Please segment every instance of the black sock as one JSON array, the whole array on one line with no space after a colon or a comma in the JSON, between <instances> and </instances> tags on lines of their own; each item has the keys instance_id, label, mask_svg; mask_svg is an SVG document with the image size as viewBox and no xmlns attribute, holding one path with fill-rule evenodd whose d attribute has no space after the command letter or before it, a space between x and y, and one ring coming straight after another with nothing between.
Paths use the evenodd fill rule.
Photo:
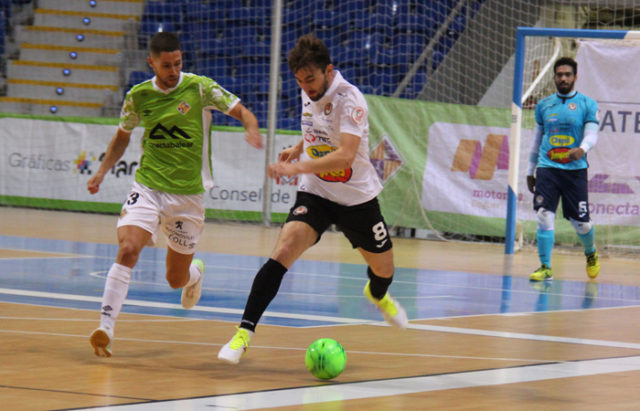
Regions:
<instances>
[{"instance_id":1,"label":"black sock","mask_svg":"<svg viewBox=\"0 0 640 411\"><path fill-rule=\"evenodd\" d=\"M378 277L368 266L367 273L370 280L370 291L372 296L377 299L382 299L386 293L394 277L386 278Z\"/></svg>"},{"instance_id":2,"label":"black sock","mask_svg":"<svg viewBox=\"0 0 640 411\"><path fill-rule=\"evenodd\" d=\"M248 298L240 325L240 327L253 331L265 310L276 295L279 289L283 277L288 269L275 260L269 259L261 268L256 275L254 279L250 294Z\"/></svg>"}]
</instances>

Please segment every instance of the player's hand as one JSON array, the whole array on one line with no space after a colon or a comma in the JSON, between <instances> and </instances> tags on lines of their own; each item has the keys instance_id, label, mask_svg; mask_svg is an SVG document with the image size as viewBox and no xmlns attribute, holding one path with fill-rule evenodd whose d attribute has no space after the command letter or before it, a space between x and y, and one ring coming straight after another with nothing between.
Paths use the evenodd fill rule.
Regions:
<instances>
[{"instance_id":1,"label":"player's hand","mask_svg":"<svg viewBox=\"0 0 640 411\"><path fill-rule=\"evenodd\" d=\"M98 192L99 191L99 187L104 178L104 176L100 174L97 174L92 177L91 177L87 183L87 188L90 193L90 194L94 194Z\"/></svg>"},{"instance_id":2,"label":"player's hand","mask_svg":"<svg viewBox=\"0 0 640 411\"><path fill-rule=\"evenodd\" d=\"M281 162L276 163L269 165L267 172L268 172L269 177L274 178L274 179L279 177L286 176L291 176L299 174L298 167L298 163L290 163L281 161Z\"/></svg>"},{"instance_id":3,"label":"player's hand","mask_svg":"<svg viewBox=\"0 0 640 411\"><path fill-rule=\"evenodd\" d=\"M530 192L533 193L535 192L535 184L536 178L532 175L528 175L527 178L527 186Z\"/></svg>"},{"instance_id":4,"label":"player's hand","mask_svg":"<svg viewBox=\"0 0 640 411\"><path fill-rule=\"evenodd\" d=\"M245 137L245 139L252 147L260 149L263 148L263 137L261 133L257 129L255 130L247 130Z\"/></svg>"},{"instance_id":5,"label":"player's hand","mask_svg":"<svg viewBox=\"0 0 640 411\"><path fill-rule=\"evenodd\" d=\"M298 160L301 153L300 152L297 146L293 146L284 150L280 153L279 154L278 161L281 162L291 163L293 161Z\"/></svg>"},{"instance_id":6,"label":"player's hand","mask_svg":"<svg viewBox=\"0 0 640 411\"><path fill-rule=\"evenodd\" d=\"M577 160L581 159L584 155L585 153L583 149L579 147L578 148L574 148L570 149L569 154L569 158L574 161Z\"/></svg>"}]
</instances>

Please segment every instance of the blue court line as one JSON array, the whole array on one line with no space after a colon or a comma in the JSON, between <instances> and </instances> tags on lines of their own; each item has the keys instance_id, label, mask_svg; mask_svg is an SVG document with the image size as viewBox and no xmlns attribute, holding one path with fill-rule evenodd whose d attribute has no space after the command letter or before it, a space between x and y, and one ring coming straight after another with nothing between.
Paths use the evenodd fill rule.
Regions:
<instances>
[{"instance_id":1,"label":"blue court line","mask_svg":"<svg viewBox=\"0 0 640 411\"><path fill-rule=\"evenodd\" d=\"M404 305L410 320L492 314L513 314L546 311L620 307L640 305L640 287L579 281L555 280L551 283L532 284L525 278L450 271L406 268L398 267L390 291ZM117 245L5 236L0 236L0 248L67 254L50 258L0 259L0 288L30 293L0 293L0 301L99 310L105 277L117 253ZM232 321L239 321L254 275L267 259L263 257L197 252L207 265L203 286L203 296L196 308L188 311L179 306L180 290L172 290L165 281L165 249L145 248L132 274L130 288L123 312ZM318 261L298 260L285 276L278 294L261 322L266 324L305 327L311 326L382 321L380 315L362 295L362 289L367 280L365 265ZM83 296L70 299L60 296Z\"/></svg>"}]
</instances>

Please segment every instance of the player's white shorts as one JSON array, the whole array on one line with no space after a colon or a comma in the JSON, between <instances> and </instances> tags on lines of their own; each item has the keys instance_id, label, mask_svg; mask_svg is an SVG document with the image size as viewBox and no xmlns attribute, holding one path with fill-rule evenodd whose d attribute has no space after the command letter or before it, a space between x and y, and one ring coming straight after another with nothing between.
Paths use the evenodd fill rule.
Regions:
<instances>
[{"instance_id":1,"label":"player's white shorts","mask_svg":"<svg viewBox=\"0 0 640 411\"><path fill-rule=\"evenodd\" d=\"M137 226L153 234L151 240L155 245L158 228L161 227L170 248L181 254L193 254L204 228L204 213L203 194L187 195L172 194L151 189L135 181L127 199L124 203L118 220L117 227L129 225Z\"/></svg>"}]
</instances>

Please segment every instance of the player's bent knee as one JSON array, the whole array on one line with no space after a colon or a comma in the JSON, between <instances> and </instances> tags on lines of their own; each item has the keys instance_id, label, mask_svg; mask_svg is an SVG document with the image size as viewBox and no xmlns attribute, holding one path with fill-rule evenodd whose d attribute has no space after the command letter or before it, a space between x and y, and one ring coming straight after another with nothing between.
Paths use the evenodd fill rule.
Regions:
<instances>
[{"instance_id":1,"label":"player's bent knee","mask_svg":"<svg viewBox=\"0 0 640 411\"><path fill-rule=\"evenodd\" d=\"M542 231L554 230L554 225L555 213L551 211L547 210L542 207L537 210L536 216L537 218L538 228Z\"/></svg>"},{"instance_id":2,"label":"player's bent knee","mask_svg":"<svg viewBox=\"0 0 640 411\"><path fill-rule=\"evenodd\" d=\"M592 221L584 222L579 221L572 219L569 220L578 234L586 234L590 231L592 227Z\"/></svg>"}]
</instances>

